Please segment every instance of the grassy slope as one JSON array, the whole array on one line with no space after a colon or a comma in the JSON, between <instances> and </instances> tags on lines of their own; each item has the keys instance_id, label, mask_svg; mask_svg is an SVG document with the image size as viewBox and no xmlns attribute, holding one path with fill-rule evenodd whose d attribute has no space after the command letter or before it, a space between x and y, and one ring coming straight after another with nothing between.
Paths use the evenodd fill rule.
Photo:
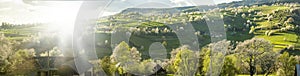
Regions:
<instances>
[{"instance_id":1,"label":"grassy slope","mask_svg":"<svg viewBox=\"0 0 300 76\"><path fill-rule=\"evenodd\" d=\"M268 40L272 43L274 44L274 50L277 51L281 50L285 48L290 45L296 44L300 44L295 42L296 40L296 34L295 34L291 32L287 32L275 33L275 35L269 36L265 36L264 32L268 30L256 30L255 34L249 34L249 28L246 28L244 24L245 23L249 20L253 20L254 17L258 19L263 17L265 16L258 16L254 15L254 16L245 18L242 18L241 15L243 13L250 13L247 11L252 8L254 11L261 12L266 15L267 14L269 14L273 12L273 10L283 10L290 9L290 7L282 6L260 6L258 7L242 8L243 12L239 13L236 17L233 12L232 14L230 11L225 11L221 13L227 12L227 15L224 15L224 22L226 25L230 25L240 30L234 31L227 31L227 38L228 40L237 41L242 41L253 38L253 37L258 38L263 38ZM148 35L146 36L135 36L131 38L131 40L132 44L138 47L143 46L149 46L153 41L153 40L162 38L159 36L152 36ZM145 19L140 17L135 19L127 18L115 19L114 22L121 22L118 24L121 24L123 28L124 27L132 27L138 24L136 22L140 19ZM165 26L160 24L162 22L166 20L168 24L168 19L166 19L162 18L158 24L155 22L150 22L150 24L147 23L149 22L141 22L141 26L144 27L160 27ZM192 22L192 24L196 26L193 27L197 30L203 31L207 31L208 30L207 26L205 27L204 27L206 23L204 22ZM255 27L269 27L270 25L268 21L263 19L262 20L253 22L258 26ZM173 47L167 46L168 51L178 46L179 46L178 41L174 40L172 41L167 41L169 45L173 45ZM204 43L202 46L209 43L209 37L204 36L204 38L198 38ZM180 22L183 17L174 17L171 19L176 19ZM274 18L273 23L278 23L280 19L275 19ZM100 21L108 24L111 21ZM121 26L119 25L115 25L119 27ZM149 47L145 47L146 50ZM252 15L254 14L252 13L249 14L253 14ZM245 29L243 30L240 29ZM142 53L145 54L147 53Z\"/></svg>"},{"instance_id":2,"label":"grassy slope","mask_svg":"<svg viewBox=\"0 0 300 76\"><path fill-rule=\"evenodd\" d=\"M295 42L296 40L297 35L295 33L291 32L285 32L275 33L275 35L270 36L266 36L264 33L268 30L259 30L255 32L255 37L258 38L263 38L268 40L272 43L274 44L274 49L275 51L279 51L285 48L290 45L296 44L300 44ZM252 8L258 11L264 12L262 13L264 14L269 14L273 12L273 10L285 10L290 9L289 7L281 6L264 6L260 7ZM256 22L258 25L258 27L266 27L270 26L270 22L266 21L268 20L264 20L262 21ZM279 20L274 18L273 23L279 22ZM296 49L300 49L299 47Z\"/></svg>"}]
</instances>

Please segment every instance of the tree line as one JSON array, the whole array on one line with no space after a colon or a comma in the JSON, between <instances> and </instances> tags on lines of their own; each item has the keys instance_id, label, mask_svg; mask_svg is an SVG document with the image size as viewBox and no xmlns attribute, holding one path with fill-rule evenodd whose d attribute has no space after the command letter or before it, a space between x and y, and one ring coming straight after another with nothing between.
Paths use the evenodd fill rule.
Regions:
<instances>
[{"instance_id":1,"label":"tree line","mask_svg":"<svg viewBox=\"0 0 300 76\"><path fill-rule=\"evenodd\" d=\"M300 56L293 56L286 52L282 53L273 51L273 45L269 41L262 39L258 38L254 38L246 41L237 43L237 45L233 45L232 42L225 40L209 44L204 47L200 50L190 50L188 46L182 46L170 52L171 56L169 59L161 59L163 60L155 59L142 59L141 54L135 47L131 47L125 42L121 42L113 51L112 55L95 61L95 72L103 71L110 76L116 76L117 74L123 76L146 75L169 75L169 74L177 76L195 76L193 75L202 76L211 76L209 75L218 76L216 75L225 76L232 76L241 74L252 75L270 75L289 76L294 75L295 71L295 66L299 61ZM158 69L164 69L162 71ZM160 68L156 68L159 66Z\"/></svg>"}]
</instances>

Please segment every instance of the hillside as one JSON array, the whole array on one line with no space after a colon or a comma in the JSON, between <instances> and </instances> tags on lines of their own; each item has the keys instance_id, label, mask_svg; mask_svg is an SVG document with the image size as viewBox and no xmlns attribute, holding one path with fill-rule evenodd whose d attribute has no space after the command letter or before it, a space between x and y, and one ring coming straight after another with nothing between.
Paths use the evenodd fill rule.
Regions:
<instances>
[{"instance_id":1,"label":"hillside","mask_svg":"<svg viewBox=\"0 0 300 76\"><path fill-rule=\"evenodd\" d=\"M299 34L295 29L298 28L299 22L295 21L300 19L299 16L299 4L290 3L277 3L269 5L271 1L260 2L264 0L258 1L246 0L248 1L243 1L230 3L226 4L220 4L220 6L226 5L227 8L222 8L218 9L222 15L225 25L224 25L227 31L227 39L236 42L242 41L253 38L263 38L268 40L272 42L275 46L274 51L280 52L285 51L292 50L294 51L288 51L292 53L290 54L300 55ZM197 34L200 45L199 47L202 47L210 42L210 35L207 24L206 26L205 14L210 11L214 8L213 6L201 8L205 10L200 10L192 6L193 7L159 8L158 9L152 8L129 8L124 10L120 13L109 17L107 19L99 20L99 25L98 34L101 34L101 28L110 28L112 29L118 27L125 27L131 29L132 35L130 45L139 48L137 49L146 52L152 42L165 42L169 45L165 45L165 46L169 52L179 46L179 42L175 33L173 32L177 30L170 29L169 26L181 27L182 24L187 23L191 23L196 30L195 34ZM232 4L241 4L250 2L249 6L238 6L231 8ZM290 18L293 18L293 22L286 21ZM147 56L147 53L145 52L144 56ZM259 2L261 4L254 4Z\"/></svg>"},{"instance_id":2,"label":"hillside","mask_svg":"<svg viewBox=\"0 0 300 76\"><path fill-rule=\"evenodd\" d=\"M300 2L299 0L243 0L241 1L236 1L229 3L223 3L218 5L218 7L223 8L234 7L245 6L260 5L264 5L265 4L270 5L276 3L296 3Z\"/></svg>"},{"instance_id":3,"label":"hillside","mask_svg":"<svg viewBox=\"0 0 300 76\"><path fill-rule=\"evenodd\" d=\"M216 6L203 5L199 6L189 6L183 7L167 8L128 8L122 11L121 13L126 14L130 13L131 12L144 13L144 14L148 13L163 14L168 14L166 13L172 14L170 13L187 12L200 11L202 12L216 8L226 8L235 7L244 6L261 5L271 5L277 3L296 3L300 2L299 0L244 0L240 1L236 1L229 3L225 3L219 4Z\"/></svg>"},{"instance_id":4,"label":"hillside","mask_svg":"<svg viewBox=\"0 0 300 76\"><path fill-rule=\"evenodd\" d=\"M0 76L39 76L43 75L56 76L85 75L108 76L293 76L296 70L295 65L300 64L300 5L299 0L244 0L228 3L224 3L217 6L211 6L207 5L164 8L128 8L116 14L102 17L94 21L94 19L90 21L97 24L83 24L79 22L75 22L77 26L73 27L73 25L69 24L67 19L59 22L23 24L6 22L2 22L0 28ZM122 3L128 1L132 0L122 0ZM87 22L90 20L81 19Z\"/></svg>"}]
</instances>

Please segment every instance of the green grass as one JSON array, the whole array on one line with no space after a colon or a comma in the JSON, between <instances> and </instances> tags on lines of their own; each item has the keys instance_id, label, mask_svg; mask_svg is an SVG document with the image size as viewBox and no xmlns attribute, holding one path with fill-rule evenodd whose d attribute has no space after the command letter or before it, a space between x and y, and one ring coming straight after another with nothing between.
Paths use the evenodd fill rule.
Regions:
<instances>
[{"instance_id":1,"label":"green grass","mask_svg":"<svg viewBox=\"0 0 300 76\"><path fill-rule=\"evenodd\" d=\"M263 38L270 41L273 45L274 43L274 50L277 51L281 50L285 48L290 45L299 44L299 42L297 43L296 41L297 35L293 33L275 33L275 35L269 36L264 35L264 34L257 35L254 37L259 38Z\"/></svg>"},{"instance_id":2,"label":"green grass","mask_svg":"<svg viewBox=\"0 0 300 76\"><path fill-rule=\"evenodd\" d=\"M165 24L157 22L144 22L138 27L158 27L165 26Z\"/></svg>"},{"instance_id":3,"label":"green grass","mask_svg":"<svg viewBox=\"0 0 300 76\"><path fill-rule=\"evenodd\" d=\"M229 40L238 41L242 41L253 38L255 36L250 34L249 35L248 31L241 31L237 32L227 31L227 39Z\"/></svg>"},{"instance_id":4,"label":"green grass","mask_svg":"<svg viewBox=\"0 0 300 76\"><path fill-rule=\"evenodd\" d=\"M105 56L110 56L112 54L112 50L113 50L110 45L111 45L110 42L111 41L110 34L108 33L96 33L95 41L97 42L95 42L96 48L96 52L98 57L101 58ZM109 43L107 44L105 44L105 42L107 39Z\"/></svg>"},{"instance_id":5,"label":"green grass","mask_svg":"<svg viewBox=\"0 0 300 76\"><path fill-rule=\"evenodd\" d=\"M259 6L261 7L249 8L243 9L243 12L248 12L249 9L253 9L255 11L259 11L263 13L264 14L269 14L273 12L273 10L278 10L276 9L281 10L289 9L289 7L283 6Z\"/></svg>"},{"instance_id":6,"label":"green grass","mask_svg":"<svg viewBox=\"0 0 300 76\"><path fill-rule=\"evenodd\" d=\"M275 26L276 23L281 23L283 22L279 21L281 17L274 17L270 23L268 20L263 20L255 22L257 24L255 34L254 32L254 37L257 38L263 38L270 41L273 45L274 43L274 51L278 51L282 50L290 45L300 44L299 42L296 42L297 35L295 33L291 32L279 32L274 34L270 36L266 36L265 33L267 30L267 28ZM290 9L290 7L282 6L261 6L259 7L243 9L245 11L243 12L248 12L249 9L252 9L256 11L261 11L264 15L273 13L274 10L278 10L279 13L276 13L282 15L282 17L288 16L290 14L286 13L283 13L284 10L286 10ZM300 47L296 47L296 49L299 49ZM272 29L275 30L277 29ZM243 36L238 36L241 37ZM252 19L251 17L250 19Z\"/></svg>"}]
</instances>

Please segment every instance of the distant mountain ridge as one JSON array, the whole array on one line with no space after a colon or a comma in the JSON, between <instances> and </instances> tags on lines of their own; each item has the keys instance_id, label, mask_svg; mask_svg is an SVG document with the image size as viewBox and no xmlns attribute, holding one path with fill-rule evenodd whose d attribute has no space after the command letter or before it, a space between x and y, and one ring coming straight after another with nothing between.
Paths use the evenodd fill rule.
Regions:
<instances>
[{"instance_id":1,"label":"distant mountain ridge","mask_svg":"<svg viewBox=\"0 0 300 76\"><path fill-rule=\"evenodd\" d=\"M300 0L244 0L240 1L234 1L230 3L223 3L218 5L219 8L232 7L244 6L259 5L266 4L281 3L299 3L300 1Z\"/></svg>"},{"instance_id":2,"label":"distant mountain ridge","mask_svg":"<svg viewBox=\"0 0 300 76\"><path fill-rule=\"evenodd\" d=\"M172 14L184 12L194 11L197 10L197 11L199 10L203 11L216 8L216 6L213 6L203 5L201 6L190 6L182 7L166 8L128 8L122 11L121 13L124 14L132 13L133 12L143 14Z\"/></svg>"},{"instance_id":3,"label":"distant mountain ridge","mask_svg":"<svg viewBox=\"0 0 300 76\"><path fill-rule=\"evenodd\" d=\"M163 14L176 14L182 12L186 12L197 11L204 12L210 9L219 8L234 7L243 6L260 5L266 4L281 3L299 3L300 1L300 0L244 0L240 1L234 1L230 3L225 3L219 4L216 6L209 5L193 6L180 7L168 8L128 8L119 13L124 14L132 13L133 12L142 14L147 15L147 14L151 15L151 14L153 15L158 14L156 15Z\"/></svg>"}]
</instances>

